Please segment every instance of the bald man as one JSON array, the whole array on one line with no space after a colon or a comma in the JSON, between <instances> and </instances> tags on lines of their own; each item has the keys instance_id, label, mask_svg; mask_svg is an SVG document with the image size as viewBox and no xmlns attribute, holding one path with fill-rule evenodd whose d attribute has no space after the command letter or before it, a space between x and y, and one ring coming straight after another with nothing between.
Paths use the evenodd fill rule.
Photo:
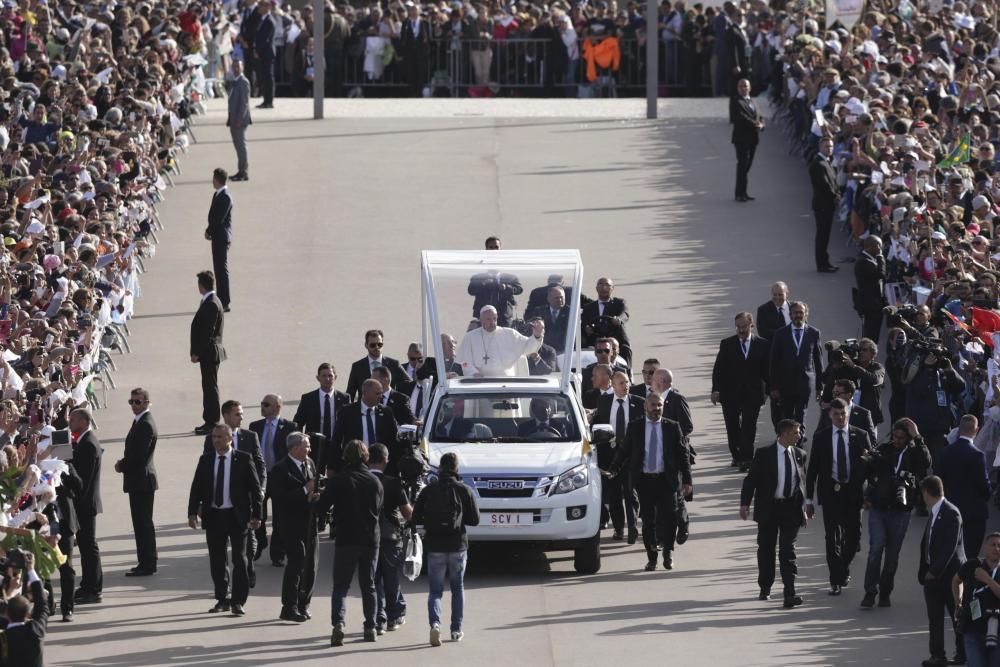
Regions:
<instances>
[{"instance_id":1,"label":"bald man","mask_svg":"<svg viewBox=\"0 0 1000 667\"><path fill-rule=\"evenodd\" d=\"M260 408L262 418L251 423L248 428L258 435L266 469L269 473L280 460L287 456L286 442L288 435L298 430L294 423L280 416L283 403L281 396L276 394L268 394L261 399ZM272 528L270 542L267 535L266 522L268 516L267 503L270 496L269 489L265 489L265 495L263 503L261 525L256 531L256 550L252 556L254 561L259 560L265 548L269 548L269 554L273 565L278 566L284 565L285 552L281 542L277 511L274 506L274 500L271 498L272 510Z\"/></svg>"}]
</instances>

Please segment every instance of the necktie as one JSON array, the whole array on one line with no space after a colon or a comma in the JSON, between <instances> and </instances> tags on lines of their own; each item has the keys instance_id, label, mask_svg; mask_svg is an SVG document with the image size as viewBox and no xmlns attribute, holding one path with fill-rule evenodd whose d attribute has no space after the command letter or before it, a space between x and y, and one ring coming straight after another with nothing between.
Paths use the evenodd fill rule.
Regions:
<instances>
[{"instance_id":1,"label":"necktie","mask_svg":"<svg viewBox=\"0 0 1000 667\"><path fill-rule=\"evenodd\" d=\"M221 507L224 502L225 467L225 456L220 455L216 475L214 494L214 505L217 507Z\"/></svg>"},{"instance_id":2,"label":"necktie","mask_svg":"<svg viewBox=\"0 0 1000 667\"><path fill-rule=\"evenodd\" d=\"M794 335L796 347L800 347L802 342L802 334L803 330L796 328L792 330Z\"/></svg>"},{"instance_id":3,"label":"necktie","mask_svg":"<svg viewBox=\"0 0 1000 667\"><path fill-rule=\"evenodd\" d=\"M786 448L783 455L784 457L784 484L783 495L786 499L792 497L792 474L793 476L791 461L788 450Z\"/></svg>"},{"instance_id":4,"label":"necktie","mask_svg":"<svg viewBox=\"0 0 1000 667\"><path fill-rule=\"evenodd\" d=\"M323 414L323 434L328 440L332 440L332 433L331 404L330 395L326 394L324 399Z\"/></svg>"},{"instance_id":5,"label":"necktie","mask_svg":"<svg viewBox=\"0 0 1000 667\"><path fill-rule=\"evenodd\" d=\"M625 416L624 399L617 399L618 406L618 410L616 418L616 439L618 444L621 444L625 435L626 423Z\"/></svg>"},{"instance_id":6,"label":"necktie","mask_svg":"<svg viewBox=\"0 0 1000 667\"><path fill-rule=\"evenodd\" d=\"M367 428L367 436L366 445L370 445L374 441L375 435L374 424L372 418L372 410L370 407L366 412L365 417Z\"/></svg>"},{"instance_id":7,"label":"necktie","mask_svg":"<svg viewBox=\"0 0 1000 667\"><path fill-rule=\"evenodd\" d=\"M422 409L423 399L422 389L418 386L416 389L417 393L417 397L415 407L415 415L418 419L422 413Z\"/></svg>"},{"instance_id":8,"label":"necktie","mask_svg":"<svg viewBox=\"0 0 1000 667\"><path fill-rule=\"evenodd\" d=\"M742 340L741 343L742 351L745 358L748 356L748 341L746 340Z\"/></svg>"},{"instance_id":9,"label":"necktie","mask_svg":"<svg viewBox=\"0 0 1000 667\"><path fill-rule=\"evenodd\" d=\"M303 479L308 482L310 478L309 476L307 463L303 462L300 467Z\"/></svg>"},{"instance_id":10,"label":"necktie","mask_svg":"<svg viewBox=\"0 0 1000 667\"><path fill-rule=\"evenodd\" d=\"M646 468L647 472L656 472L657 464L658 436L657 438L658 423L648 423L649 435L647 440L646 463Z\"/></svg>"},{"instance_id":11,"label":"necktie","mask_svg":"<svg viewBox=\"0 0 1000 667\"><path fill-rule=\"evenodd\" d=\"M264 440L262 445L263 451L263 455L267 469L270 470L274 465L274 451L273 444L275 421L269 421L265 423L264 434Z\"/></svg>"},{"instance_id":12,"label":"necktie","mask_svg":"<svg viewBox=\"0 0 1000 667\"><path fill-rule=\"evenodd\" d=\"M557 320L558 318L559 311L558 310L553 308L552 310L551 308L551 316L553 321Z\"/></svg>"},{"instance_id":13,"label":"necktie","mask_svg":"<svg viewBox=\"0 0 1000 667\"><path fill-rule=\"evenodd\" d=\"M842 430L838 430L837 457L837 461L839 482L846 483L848 476L848 464L847 449Z\"/></svg>"}]
</instances>

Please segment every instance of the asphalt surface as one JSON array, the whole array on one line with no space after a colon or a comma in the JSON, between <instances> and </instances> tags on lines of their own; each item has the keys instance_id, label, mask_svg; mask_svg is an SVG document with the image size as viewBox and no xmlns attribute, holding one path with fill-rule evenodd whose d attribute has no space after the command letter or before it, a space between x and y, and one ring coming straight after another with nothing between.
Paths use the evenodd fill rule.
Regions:
<instances>
[{"instance_id":1,"label":"asphalt surface","mask_svg":"<svg viewBox=\"0 0 1000 667\"><path fill-rule=\"evenodd\" d=\"M793 298L806 300L824 339L857 335L859 322L849 307L850 266L833 276L813 272L809 180L803 163L788 156L778 130L766 132L750 177L751 204L733 202L734 163L724 101L664 100L660 121L642 120L643 100L613 100L587 106L571 102L425 100L330 102L327 121L312 122L310 101L277 100L277 110L256 112L249 136L251 181L230 186L236 201L232 257L233 311L226 319L227 360L221 370L222 397L243 400L249 422L265 392L282 393L290 419L299 395L314 388L315 366L327 359L342 371L337 387L343 389L350 363L363 355L362 331L375 326L386 330L386 354L403 357L407 341L420 339L419 250L479 247L493 233L511 248L579 247L584 260L589 293L602 273L613 278L632 315L628 328L638 359L654 355L675 372L676 386L692 402L698 451L690 541L676 552L675 571L643 572L643 548L605 540L600 574L576 576L570 554L474 550L466 580L465 641L427 646L426 579L407 584L408 624L370 644L361 643L361 610L355 589L348 605L348 641L342 649L328 648L332 545L323 539L312 621L298 625L278 621L281 572L263 558L244 618L206 614L213 603L204 536L185 525L187 491L202 441L189 431L201 421L198 368L188 362L188 326L198 303L194 274L212 263L203 237L214 166L234 167L235 159L218 102L196 125L197 138L160 212L167 228L142 280L143 296L131 325L133 354L120 358L110 408L96 413L104 446L103 489L106 510L97 523L105 572L104 604L79 608L72 625L52 621L46 649L49 665L109 667L124 665L312 665L349 655L351 664L449 664L606 665L666 658L690 665L914 665L927 655L926 617L915 574L924 519L914 518L904 548L891 609L859 610L867 541L853 568L854 581L842 597L827 596L822 523L818 516L801 534L798 549L803 607L786 612L779 601L757 602L754 524L737 519L739 476L730 470L720 410L709 403L710 371L719 339L732 333L733 314L767 301L772 281L788 281ZM123 572L136 563L127 502L113 468L130 422L126 390L137 385L150 389L160 433L156 462L161 485L155 501L161 569L154 578L126 579ZM838 230L831 244L833 259L852 254Z\"/></svg>"}]
</instances>

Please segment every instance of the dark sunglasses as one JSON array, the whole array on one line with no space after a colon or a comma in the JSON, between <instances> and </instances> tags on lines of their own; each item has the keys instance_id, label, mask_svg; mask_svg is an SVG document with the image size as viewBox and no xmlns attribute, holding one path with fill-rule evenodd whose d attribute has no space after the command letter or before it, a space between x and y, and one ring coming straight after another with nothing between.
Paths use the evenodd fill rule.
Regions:
<instances>
[{"instance_id":1,"label":"dark sunglasses","mask_svg":"<svg viewBox=\"0 0 1000 667\"><path fill-rule=\"evenodd\" d=\"M384 343L380 342L374 342L368 344L368 347L373 348L382 348Z\"/></svg>"},{"instance_id":2,"label":"dark sunglasses","mask_svg":"<svg viewBox=\"0 0 1000 667\"><path fill-rule=\"evenodd\" d=\"M609 349L595 349L595 354L610 354L611 350Z\"/></svg>"},{"instance_id":3,"label":"dark sunglasses","mask_svg":"<svg viewBox=\"0 0 1000 667\"><path fill-rule=\"evenodd\" d=\"M408 360L412 363L422 362L423 361L423 357L417 357L415 358L411 358Z\"/></svg>"},{"instance_id":4,"label":"dark sunglasses","mask_svg":"<svg viewBox=\"0 0 1000 667\"><path fill-rule=\"evenodd\" d=\"M261 402L261 407L270 407L272 404L269 402Z\"/></svg>"},{"instance_id":5,"label":"dark sunglasses","mask_svg":"<svg viewBox=\"0 0 1000 667\"><path fill-rule=\"evenodd\" d=\"M131 405L141 405L145 403L145 401L141 399L129 399L128 402Z\"/></svg>"}]
</instances>

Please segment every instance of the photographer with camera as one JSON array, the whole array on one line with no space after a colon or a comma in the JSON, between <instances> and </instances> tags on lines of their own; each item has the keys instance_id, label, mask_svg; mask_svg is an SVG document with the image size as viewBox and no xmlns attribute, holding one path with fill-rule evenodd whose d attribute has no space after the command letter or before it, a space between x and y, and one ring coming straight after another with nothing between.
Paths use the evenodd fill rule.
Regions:
<instances>
[{"instance_id":1,"label":"photographer with camera","mask_svg":"<svg viewBox=\"0 0 1000 667\"><path fill-rule=\"evenodd\" d=\"M889 409L889 419L893 424L905 416L906 396L906 386L903 377L906 367L909 350L907 335L899 326L890 329L887 334L886 364L885 369L890 388Z\"/></svg>"},{"instance_id":2,"label":"photographer with camera","mask_svg":"<svg viewBox=\"0 0 1000 667\"><path fill-rule=\"evenodd\" d=\"M847 339L842 342L830 340L824 345L828 352L829 365L825 373L823 403L828 403L832 400L833 384L839 380L851 380L859 394L852 397L852 402L870 412L873 425L877 428L884 420L881 402L881 394L886 378L886 369L875 360L878 354L878 345L871 338L862 338L857 340Z\"/></svg>"},{"instance_id":3,"label":"photographer with camera","mask_svg":"<svg viewBox=\"0 0 1000 667\"><path fill-rule=\"evenodd\" d=\"M952 578L952 592L956 609L956 622L960 628L967 667L986 667L1000 664L1000 586L997 577L1000 570L1000 532L993 532L986 539L982 557L967 560Z\"/></svg>"},{"instance_id":4,"label":"photographer with camera","mask_svg":"<svg viewBox=\"0 0 1000 667\"><path fill-rule=\"evenodd\" d=\"M865 593L860 607L873 608L877 595L879 607L889 607L900 550L904 541L913 508L919 503L918 482L925 477L931 463L930 455L914 422L906 417L893 424L890 440L878 446L870 459L864 505L868 510L869 550L864 582Z\"/></svg>"},{"instance_id":5,"label":"photographer with camera","mask_svg":"<svg viewBox=\"0 0 1000 667\"><path fill-rule=\"evenodd\" d=\"M44 667L43 643L47 630L49 610L43 585L34 568L34 557L33 553L13 550L6 554L6 565L2 591L5 604L3 615L7 625L0 634L0 667ZM24 574L27 578L31 601L21 593Z\"/></svg>"},{"instance_id":6,"label":"photographer with camera","mask_svg":"<svg viewBox=\"0 0 1000 667\"><path fill-rule=\"evenodd\" d=\"M965 390L965 382L955 369L944 348L935 341L931 343L912 341L913 355L903 376L906 388L906 400L905 415L913 419L923 436L934 460L945 447L947 434L955 423L954 402ZM906 382L911 372L913 376Z\"/></svg>"}]
</instances>

